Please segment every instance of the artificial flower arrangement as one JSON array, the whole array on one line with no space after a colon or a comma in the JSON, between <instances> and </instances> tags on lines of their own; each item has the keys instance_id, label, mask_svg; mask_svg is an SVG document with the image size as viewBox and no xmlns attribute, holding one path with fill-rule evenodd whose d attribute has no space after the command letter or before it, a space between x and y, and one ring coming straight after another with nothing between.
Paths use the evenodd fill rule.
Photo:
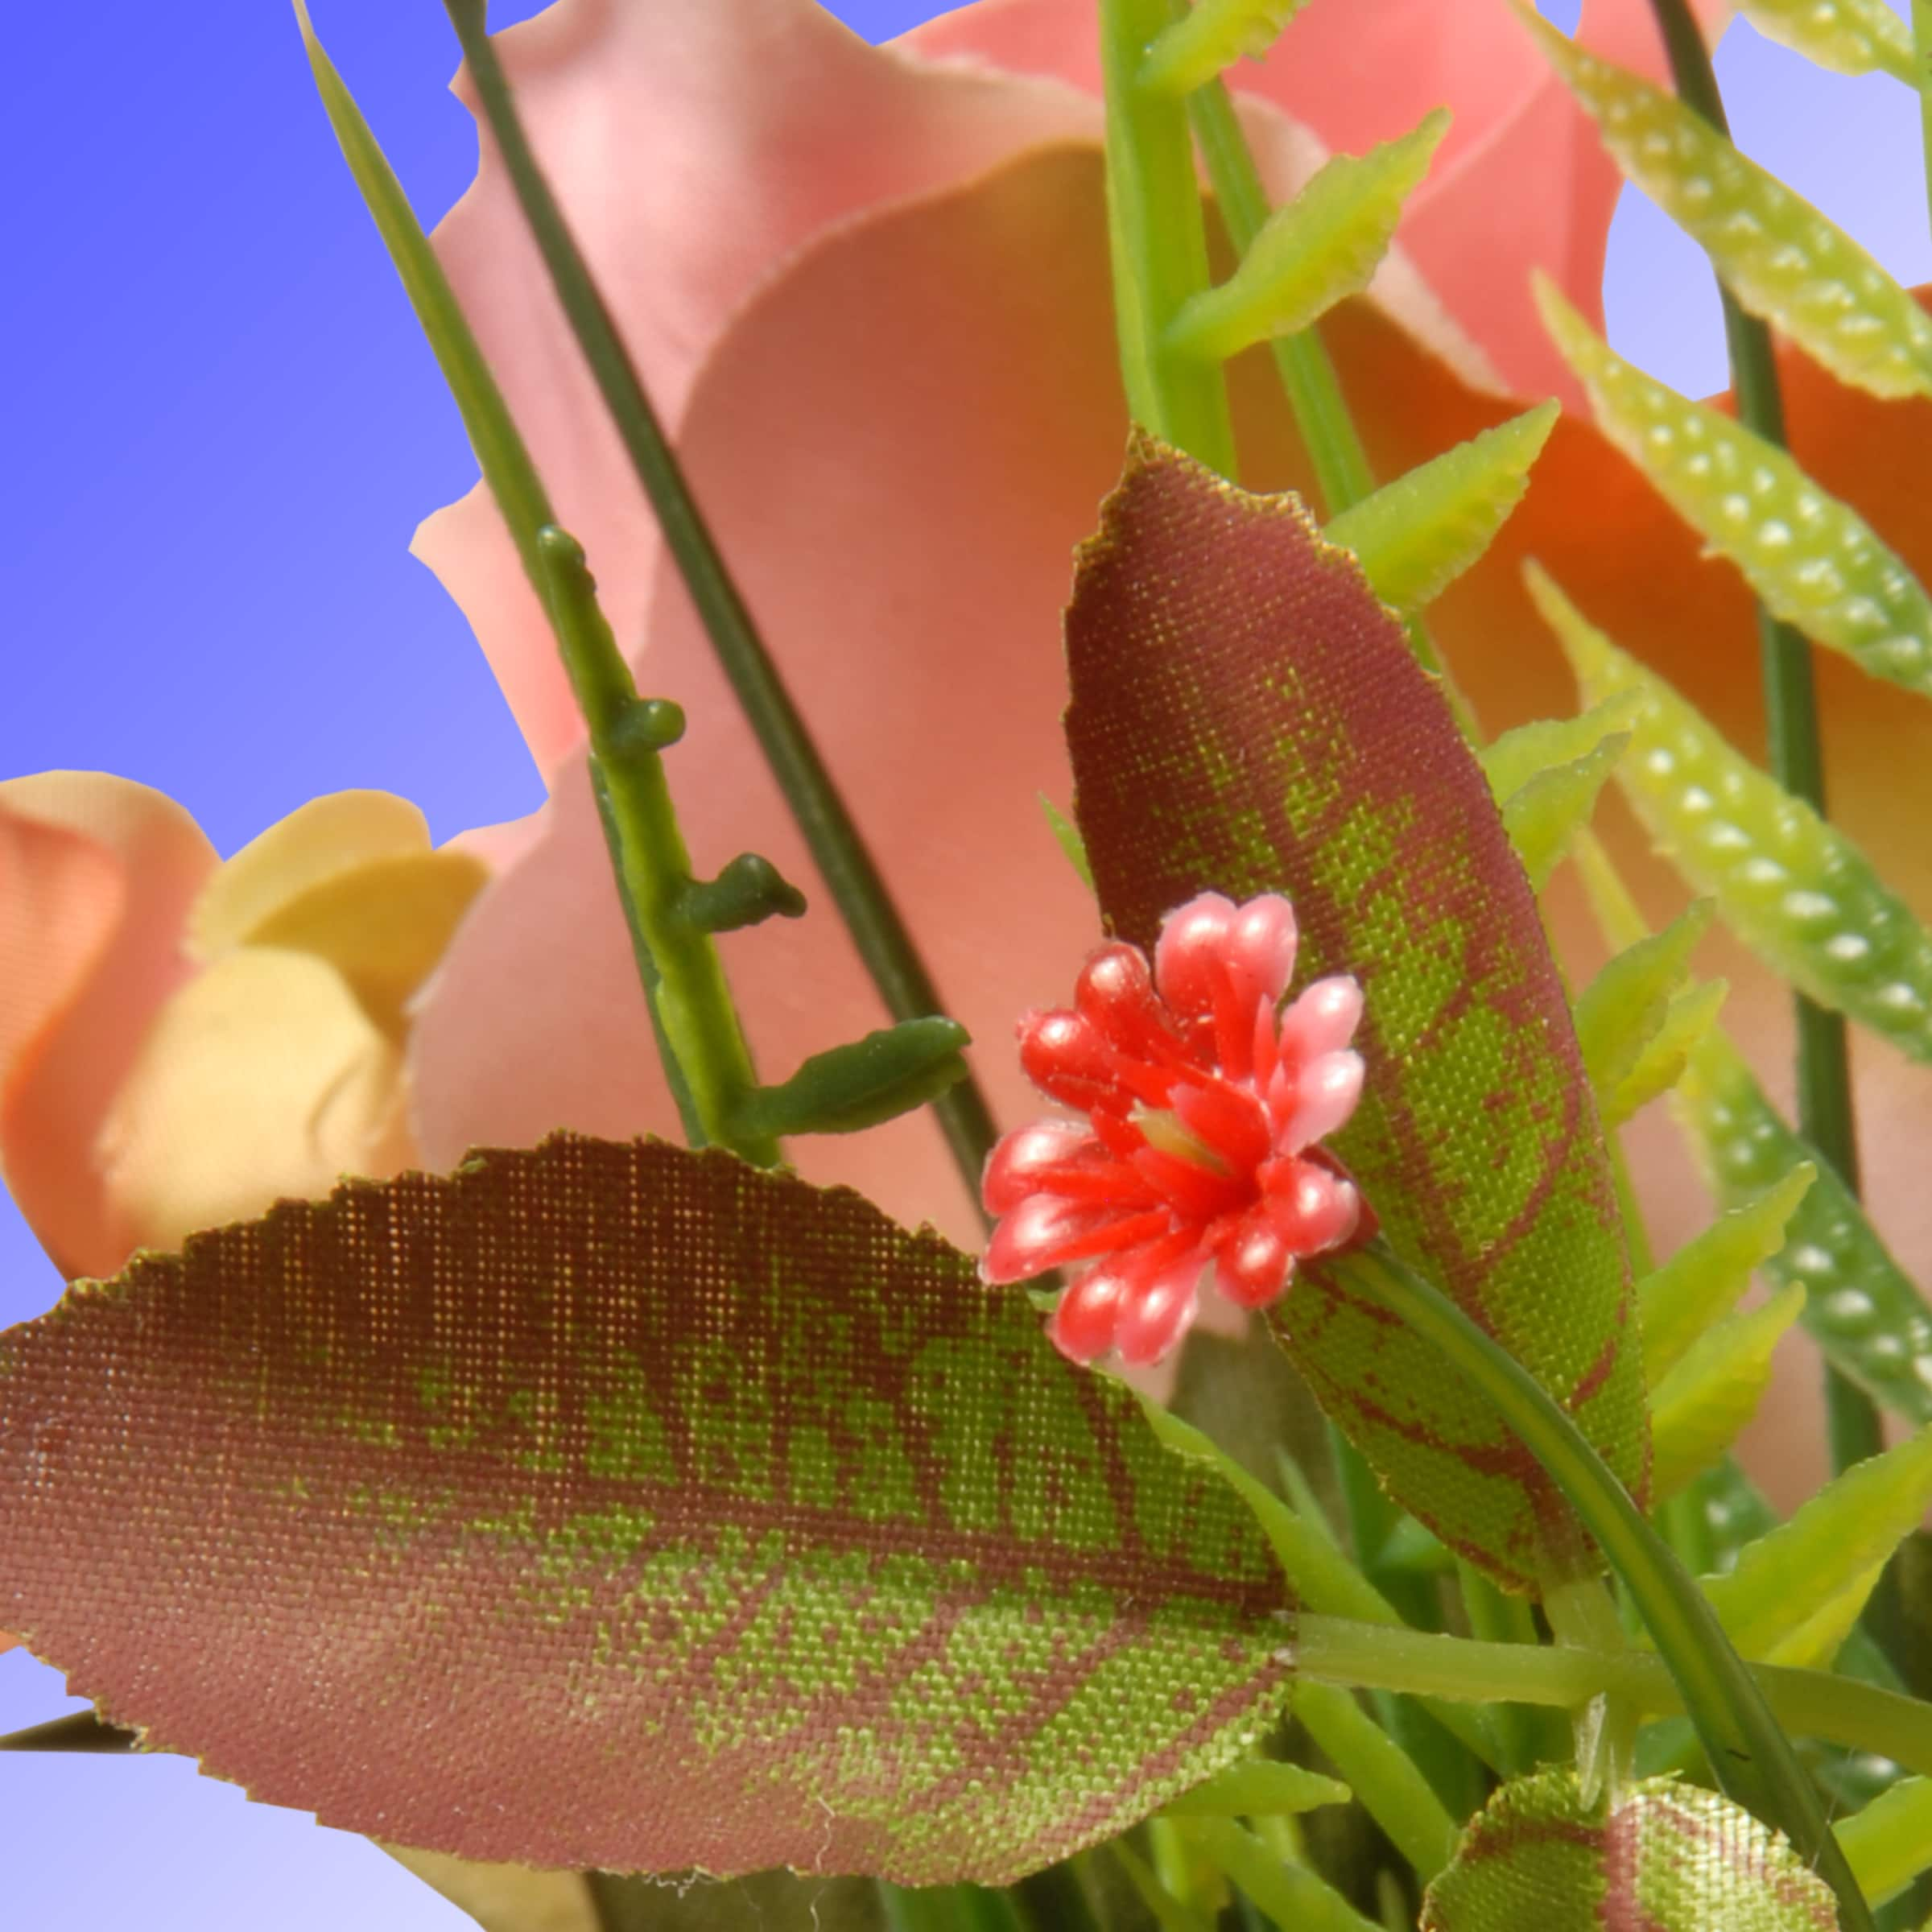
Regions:
<instances>
[{"instance_id":1,"label":"artificial flower arrangement","mask_svg":"<svg viewBox=\"0 0 1932 1932\"><path fill-rule=\"evenodd\" d=\"M99 1707L3 1741L16 1751L139 1743L377 1839L502 1932L724 1922L915 1928L1897 1928L1923 1923L1932 1852L1932 1607L1913 1558L1932 1480L1932 1306L1862 1204L1847 1022L1902 1059L1856 1092L1907 1173L1932 1035L1932 939L1904 896L1914 854L1860 850L1827 818L1812 658L1901 753L1932 678L1922 442L1932 321L1861 249L1729 145L1699 23L1682 0L1587 8L1579 41L1517 6L1468 135L1431 98L1379 147L1323 156L1278 101L1434 89L1409 9L1245 0L988 0L872 51L803 0L569 0L493 43L479 0L446 0L489 144L479 185L431 245L303 14L320 100L461 411L484 479L420 543L469 609L553 791L538 819L432 849L413 807L371 792L317 799L223 864L169 801L95 774L0 785L0 1142L10 1189L73 1285L57 1309L0 1337L0 1619ZM1736 409L1687 402L1615 354L1591 320L1613 162L1706 248L1724 287ZM1824 1357L1834 1472L1798 1508L1777 1508L1732 1453L1794 1327ZM1927 55L1881 0L1746 0L1752 20L1827 67L1913 81ZM671 171L630 201L599 194L584 67L630 113L683 128L703 189ZM1661 1100L1716 1202L1698 1227L1624 1143ZM1756 636L1772 733L1769 776L1740 746L1724 679ZM1476 263L1430 218L1453 193L1523 211ZM908 490L927 508L919 542L881 557L840 543ZM1772 989L1795 1005L1796 1108L1766 1094ZM1759 973L1735 998L1693 967L1715 920ZM716 76L749 46L758 82L721 125ZM473 1014L522 985L526 1009L480 1048ZM972 775L936 784L920 748L952 733ZM734 197L730 225L691 221L692 193ZM1523 167L1571 138L1566 176Z\"/></svg>"}]
</instances>

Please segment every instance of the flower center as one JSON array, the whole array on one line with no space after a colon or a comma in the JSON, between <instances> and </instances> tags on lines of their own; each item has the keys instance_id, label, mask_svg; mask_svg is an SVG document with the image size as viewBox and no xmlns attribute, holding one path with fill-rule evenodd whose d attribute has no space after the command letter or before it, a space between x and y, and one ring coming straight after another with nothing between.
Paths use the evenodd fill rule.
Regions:
<instances>
[{"instance_id":1,"label":"flower center","mask_svg":"<svg viewBox=\"0 0 1932 1932\"><path fill-rule=\"evenodd\" d=\"M1161 1152L1201 1168L1217 1176L1229 1179L1232 1171L1220 1155L1172 1111L1136 1106L1129 1117L1150 1146Z\"/></svg>"}]
</instances>

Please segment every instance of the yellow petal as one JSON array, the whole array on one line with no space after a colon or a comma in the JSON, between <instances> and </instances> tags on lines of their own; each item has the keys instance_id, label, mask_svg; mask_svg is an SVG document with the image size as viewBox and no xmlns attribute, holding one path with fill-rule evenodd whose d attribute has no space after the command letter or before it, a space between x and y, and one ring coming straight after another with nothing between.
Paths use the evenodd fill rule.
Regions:
<instances>
[{"instance_id":1,"label":"yellow petal","mask_svg":"<svg viewBox=\"0 0 1932 1932\"><path fill-rule=\"evenodd\" d=\"M386 1844L381 1849L476 1921L485 1932L597 1932L600 1920L586 1879L581 1874L470 1860L445 1854Z\"/></svg>"},{"instance_id":2,"label":"yellow petal","mask_svg":"<svg viewBox=\"0 0 1932 1932\"><path fill-rule=\"evenodd\" d=\"M324 1195L344 1173L386 1175L407 1162L411 1153L402 1129L400 1055L368 1017L344 979L324 961L299 952L246 947L229 953L180 989L159 1013L102 1128L97 1158L114 1208L136 1246L176 1248L188 1232L260 1213L279 1198Z\"/></svg>"},{"instance_id":3,"label":"yellow petal","mask_svg":"<svg viewBox=\"0 0 1932 1932\"><path fill-rule=\"evenodd\" d=\"M252 945L307 953L328 962L341 975L375 1025L398 1043L406 1028L405 1005L442 956L456 927L489 874L481 861L459 852L424 852L370 861L302 891L259 922L250 935Z\"/></svg>"},{"instance_id":4,"label":"yellow petal","mask_svg":"<svg viewBox=\"0 0 1932 1932\"><path fill-rule=\"evenodd\" d=\"M250 943L262 924L292 900L316 886L371 861L429 852L427 826L419 809L407 799L379 791L351 791L320 797L299 807L233 855L210 880L188 918L188 950L196 958L210 960L231 947Z\"/></svg>"}]
</instances>

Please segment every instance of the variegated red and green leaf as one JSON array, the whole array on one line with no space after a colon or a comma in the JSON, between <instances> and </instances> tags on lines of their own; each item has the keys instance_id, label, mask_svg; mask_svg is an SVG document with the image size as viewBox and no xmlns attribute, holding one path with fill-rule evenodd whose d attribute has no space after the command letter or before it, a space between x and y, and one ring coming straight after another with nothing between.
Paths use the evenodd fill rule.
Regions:
<instances>
[{"instance_id":1,"label":"variegated red and green leaf","mask_svg":"<svg viewBox=\"0 0 1932 1932\"><path fill-rule=\"evenodd\" d=\"M1420 1932L1513 1932L1529 1926L1544 1932L1601 1932L1607 1927L1649 1932L1833 1932L1839 1922L1833 1891L1787 1842L1726 1797L1666 1777L1638 1781L1616 1802L1584 1802L1573 1772L1559 1771L1506 1783L1471 1824L1454 1863L1428 1889Z\"/></svg>"},{"instance_id":2,"label":"variegated red and green leaf","mask_svg":"<svg viewBox=\"0 0 1932 1932\"><path fill-rule=\"evenodd\" d=\"M982 1288L971 1260L930 1233L907 1234L858 1196L753 1170L729 1154L556 1136L534 1153L484 1154L446 1179L411 1174L190 1240L183 1257L147 1256L0 1340L0 1597L6 1621L113 1717L265 1798L398 1843L539 1866L740 1872L777 1865L932 1881L1004 1880L1117 1831L1236 1757L1286 1707L1285 1587L1246 1509L1216 1478L1162 1449L1131 1396L1060 1360L1026 1296Z\"/></svg>"},{"instance_id":3,"label":"variegated red and green leaf","mask_svg":"<svg viewBox=\"0 0 1932 1932\"><path fill-rule=\"evenodd\" d=\"M1301 977L1346 971L1364 986L1365 1096L1338 1145L1397 1249L1438 1281L1563 1401L1629 1486L1642 1494L1649 1454L1641 1368L1608 1163L1563 993L1529 885L1483 778L1440 694L1348 555L1323 541L1296 497L1251 496L1143 438L1081 559L1066 627L1073 700L1066 719L1080 824L1107 923L1123 938L1150 947L1164 914L1201 890L1290 894L1302 933ZM1307 1265L1277 1313L1278 1329L1318 1395L1401 1501L1454 1548L1516 1590L1530 1590L1594 1563L1555 1487L1485 1404L1445 1377L1430 1351L1317 1264Z\"/></svg>"}]
</instances>

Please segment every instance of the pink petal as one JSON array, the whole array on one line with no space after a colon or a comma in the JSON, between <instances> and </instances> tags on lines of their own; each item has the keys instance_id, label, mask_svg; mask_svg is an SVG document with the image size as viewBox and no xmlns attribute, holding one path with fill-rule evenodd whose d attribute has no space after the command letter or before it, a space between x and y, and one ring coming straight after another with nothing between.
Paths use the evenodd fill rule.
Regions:
<instances>
[{"instance_id":1,"label":"pink petal","mask_svg":"<svg viewBox=\"0 0 1932 1932\"><path fill-rule=\"evenodd\" d=\"M1134 1365L1148 1365L1162 1360L1175 1348L1192 1323L1198 1308L1198 1284L1203 1268L1199 1256L1192 1256L1156 1275L1150 1282L1132 1287L1125 1295L1115 1332L1115 1344L1124 1361Z\"/></svg>"},{"instance_id":2,"label":"pink petal","mask_svg":"<svg viewBox=\"0 0 1932 1932\"><path fill-rule=\"evenodd\" d=\"M697 373L729 319L774 270L816 234L860 212L969 180L1028 147L1093 134L1094 105L1051 84L931 69L895 52L869 47L809 0L564 0L498 37L534 145L606 295L660 415L674 430L682 423ZM549 486L559 517L587 545L619 638L642 636L658 553L655 529L558 312L498 161L485 138L479 178L436 232L438 250ZM415 547L470 615L539 766L547 771L581 736L577 715L540 611L481 487L424 523Z\"/></svg>"},{"instance_id":3,"label":"pink petal","mask_svg":"<svg viewBox=\"0 0 1932 1932\"><path fill-rule=\"evenodd\" d=\"M998 1109L1016 1122L1038 1112L1010 1048L1012 1020L1092 946L1092 905L1041 820L1037 795L1068 797L1059 625L1073 551L1117 473L1124 425L1113 357L1100 171L1092 152L1055 148L957 192L849 228L802 258L738 318L691 399L683 453L743 587L953 1013L981 1043L972 1056ZM601 1133L675 1133L581 762L564 769L539 840L481 895L425 998L412 1042L419 1138L427 1165L448 1165L473 1144L527 1144L561 1124ZM804 920L727 935L724 954L762 1067L781 1078L804 1055L882 1025L885 1017L682 597L655 609L646 687L685 704L691 730L666 762L698 864L711 869L741 848L762 850L812 896ZM927 1117L857 1137L798 1141L789 1151L808 1177L858 1185L893 1213L977 1244L976 1220Z\"/></svg>"},{"instance_id":4,"label":"pink petal","mask_svg":"<svg viewBox=\"0 0 1932 1932\"><path fill-rule=\"evenodd\" d=\"M1360 1055L1348 1049L1323 1055L1302 1068L1297 1078L1294 1103L1282 1144L1285 1152L1297 1152L1327 1137L1349 1119L1360 1100L1365 1069Z\"/></svg>"},{"instance_id":5,"label":"pink petal","mask_svg":"<svg viewBox=\"0 0 1932 1932\"><path fill-rule=\"evenodd\" d=\"M1048 1335L1056 1347L1072 1360L1085 1363L1105 1354L1113 1346L1127 1283L1121 1275L1103 1265L1087 1272L1063 1293L1048 1323Z\"/></svg>"},{"instance_id":6,"label":"pink petal","mask_svg":"<svg viewBox=\"0 0 1932 1932\"><path fill-rule=\"evenodd\" d=\"M1047 1177L1055 1170L1090 1151L1104 1158L1104 1151L1086 1128L1078 1121L1042 1120L1004 1135L989 1158L982 1180L981 1202L988 1212L996 1216L1010 1213L1028 1196L1042 1191Z\"/></svg>"},{"instance_id":7,"label":"pink petal","mask_svg":"<svg viewBox=\"0 0 1932 1932\"><path fill-rule=\"evenodd\" d=\"M1156 944L1154 974L1162 1000L1177 1013L1195 1018L1212 1013L1221 985L1221 956L1237 915L1233 902L1219 893L1206 892L1166 916Z\"/></svg>"},{"instance_id":8,"label":"pink petal","mask_svg":"<svg viewBox=\"0 0 1932 1932\"><path fill-rule=\"evenodd\" d=\"M1228 934L1225 956L1229 966L1242 977L1247 997L1274 1004L1281 1001L1292 976L1297 947L1297 930L1291 903L1285 896L1273 893L1253 898L1241 906Z\"/></svg>"},{"instance_id":9,"label":"pink petal","mask_svg":"<svg viewBox=\"0 0 1932 1932\"><path fill-rule=\"evenodd\" d=\"M180 943L188 908L217 861L213 848L184 810L150 788L102 774L51 773L0 784L0 815L78 836L91 857L66 847L67 862L85 866L90 877L74 889L94 902L92 910L73 915L95 931L85 948L66 935L71 979L43 1009L43 1025L0 1088L0 1159L16 1203L56 1263L68 1274L110 1275L126 1257L130 1234L110 1209L94 1146L102 1120L133 1063L151 1018L192 970Z\"/></svg>"},{"instance_id":10,"label":"pink petal","mask_svg":"<svg viewBox=\"0 0 1932 1932\"><path fill-rule=\"evenodd\" d=\"M1311 1161L1294 1162L1286 1175L1270 1175L1265 1211L1290 1250L1298 1254L1317 1254L1342 1245L1355 1236L1362 1222L1361 1197L1352 1182Z\"/></svg>"},{"instance_id":11,"label":"pink petal","mask_svg":"<svg viewBox=\"0 0 1932 1932\"><path fill-rule=\"evenodd\" d=\"M1543 265L1593 320L1600 316L1600 275L1620 179L1584 118L1504 6L1445 6L1441 0L1386 0L1346 6L1330 2L1300 13L1271 60L1239 66L1228 77L1237 89L1265 97L1311 128L1331 149L1356 152L1411 127L1432 107L1449 105L1455 118L1430 175L1412 202L1401 241L1457 322L1476 340L1511 387L1526 394L1577 392L1538 324L1525 291L1530 266ZM1010 70L1055 76L1099 91L1092 10L1085 0L983 0L911 31L903 43L930 57L959 56ZM1607 57L1658 76L1663 60L1645 0L1591 0L1584 8L1582 39ZM1720 23L1729 10L1722 0L1707 0L1699 10L1707 23Z\"/></svg>"},{"instance_id":12,"label":"pink petal","mask_svg":"<svg viewBox=\"0 0 1932 1932\"><path fill-rule=\"evenodd\" d=\"M1352 1038L1363 1011L1364 997L1360 984L1350 975L1332 975L1309 984L1282 1015L1278 1037L1282 1056L1290 1066L1302 1064L1322 1055L1348 1046Z\"/></svg>"}]
</instances>

